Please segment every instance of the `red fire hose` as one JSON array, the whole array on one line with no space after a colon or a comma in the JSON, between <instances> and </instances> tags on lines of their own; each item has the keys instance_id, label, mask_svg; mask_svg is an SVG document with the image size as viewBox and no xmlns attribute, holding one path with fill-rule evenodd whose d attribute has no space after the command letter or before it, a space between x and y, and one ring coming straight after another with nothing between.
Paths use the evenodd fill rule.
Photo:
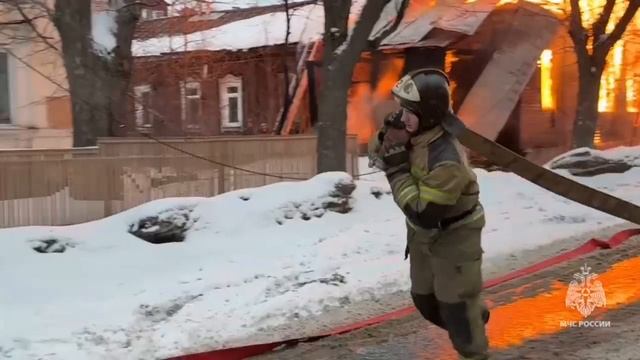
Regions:
<instances>
[{"instance_id":1,"label":"red fire hose","mask_svg":"<svg viewBox=\"0 0 640 360\"><path fill-rule=\"evenodd\" d=\"M329 332L312 337L292 339L263 344L257 344L210 351L196 354L184 355L168 359L169 360L237 360L266 353L278 347L292 345L302 342L311 342L327 337L342 334L395 319L403 318L415 312L415 307L408 307L363 321L336 328ZM547 268L579 257L599 249L611 249L618 246L633 236L640 235L640 228L625 230L617 233L607 240L591 239L579 247L538 263L485 282L484 288L488 289L512 280L533 274Z\"/></svg>"}]
</instances>

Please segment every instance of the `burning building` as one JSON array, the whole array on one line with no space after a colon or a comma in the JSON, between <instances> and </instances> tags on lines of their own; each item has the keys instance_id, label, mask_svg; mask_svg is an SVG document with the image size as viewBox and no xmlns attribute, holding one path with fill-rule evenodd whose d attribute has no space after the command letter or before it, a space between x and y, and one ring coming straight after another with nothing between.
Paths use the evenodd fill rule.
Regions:
<instances>
[{"instance_id":1,"label":"burning building","mask_svg":"<svg viewBox=\"0 0 640 360\"><path fill-rule=\"evenodd\" d=\"M348 132L356 134L363 145L381 124L383 117L396 106L390 97L390 88L403 74L415 69L428 66L440 68L449 74L452 82L453 108L472 129L540 163L570 148L577 104L578 72L573 44L562 22L564 0L527 1L467 0L445 1L412 0L398 29L384 40L378 49L364 53L354 72L348 108ZM640 88L640 47L635 39L640 28L640 16L636 16L623 37L612 49L602 79L598 108L600 112L595 144L602 148L640 143L640 125L638 92ZM298 122L303 130L312 126L315 117L313 106L304 106L304 111L294 111L284 128L286 132L294 128L293 123ZM581 0L584 27L590 27L606 0ZM381 29L396 16L391 6L388 13L384 13L376 28ZM617 4L612 13L610 27L619 19L621 12ZM321 75L317 66L311 79Z\"/></svg>"},{"instance_id":2,"label":"burning building","mask_svg":"<svg viewBox=\"0 0 640 360\"><path fill-rule=\"evenodd\" d=\"M364 145L381 123L384 116L397 106L390 96L390 89L401 76L411 70L428 66L444 69L451 77L454 109L473 130L539 162L543 162L571 147L579 83L577 60L572 42L563 21L566 16L565 0L411 0L400 25L375 49L363 53L354 71L349 97L347 129ZM208 12L203 14L162 17L140 22L132 48L135 58L132 85L136 99L130 105L129 127L117 130L124 136L133 136L142 131L158 136L265 134L269 133L292 134L312 131L317 117L317 96L322 89L321 60L322 56L323 8L311 0L292 4L291 26L288 33L283 25L286 14L282 5ZM610 53L602 78L598 103L600 114L594 143L601 148L640 143L640 46L637 40L640 29L640 15L636 17ZM579 0L585 29L591 27L607 0ZM385 9L371 36L375 37L395 19L397 12L393 0ZM612 10L608 33L621 16L626 1L618 0ZM237 35L255 33L256 29L265 33L263 37ZM354 25L358 15L352 15L349 20Z\"/></svg>"}]
</instances>

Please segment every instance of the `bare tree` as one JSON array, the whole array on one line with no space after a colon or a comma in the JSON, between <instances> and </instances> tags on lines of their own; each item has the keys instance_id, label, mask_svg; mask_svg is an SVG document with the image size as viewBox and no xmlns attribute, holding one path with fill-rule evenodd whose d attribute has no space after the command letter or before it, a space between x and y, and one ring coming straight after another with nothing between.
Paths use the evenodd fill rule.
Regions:
<instances>
[{"instance_id":1,"label":"bare tree","mask_svg":"<svg viewBox=\"0 0 640 360\"><path fill-rule=\"evenodd\" d=\"M318 135L318 172L346 171L346 127L348 91L351 85L354 67L360 58L362 52L368 49L375 49L385 37L392 33L399 25L409 2L405 0L392 2L397 5L397 14L391 26L381 33L374 39L370 39L372 30L378 21L383 10L392 0L367 0L353 29L349 31L349 18L352 4L351 0L324 1L325 23L324 36L323 77L322 90L319 101L319 119L317 127Z\"/></svg>"},{"instance_id":2,"label":"bare tree","mask_svg":"<svg viewBox=\"0 0 640 360\"><path fill-rule=\"evenodd\" d=\"M92 16L91 1L56 0L53 21L61 37L63 57L68 79L73 111L74 146L78 147L95 145L98 137L109 136L113 134L113 128L124 116L127 100L126 96L129 86L132 65L131 46L140 10L135 0L122 0L122 5L106 14L115 24L113 31L114 47L110 49L97 42L92 35L92 20L96 22L96 16Z\"/></svg>"},{"instance_id":3,"label":"bare tree","mask_svg":"<svg viewBox=\"0 0 640 360\"><path fill-rule=\"evenodd\" d=\"M617 0L607 0L597 20L593 22L590 29L586 29L584 25L583 12L580 7L580 0L571 0L571 11L569 15L569 33L574 45L578 63L579 82L578 101L574 126L573 141L573 147L593 147L593 141L597 125L598 115L598 102L602 75L606 65L608 55L616 42L620 39L639 8L640 0L629 0L624 12L615 25L610 33L605 32L609 23Z\"/></svg>"},{"instance_id":4,"label":"bare tree","mask_svg":"<svg viewBox=\"0 0 640 360\"><path fill-rule=\"evenodd\" d=\"M92 1L56 0L53 9L48 6L48 0L3 0L3 5L18 16L14 23L29 26L32 33L50 48L59 52L63 59L68 81L68 90L71 96L73 120L73 145L79 147L95 145L98 137L110 136L125 115L132 65L131 46L141 7L158 5L156 0L139 1L133 0L123 0L111 2L115 7L99 13L92 11ZM53 23L60 37L61 45L54 43L50 37L42 33L35 22L45 17ZM94 35L101 32L104 39L97 39Z\"/></svg>"}]
</instances>

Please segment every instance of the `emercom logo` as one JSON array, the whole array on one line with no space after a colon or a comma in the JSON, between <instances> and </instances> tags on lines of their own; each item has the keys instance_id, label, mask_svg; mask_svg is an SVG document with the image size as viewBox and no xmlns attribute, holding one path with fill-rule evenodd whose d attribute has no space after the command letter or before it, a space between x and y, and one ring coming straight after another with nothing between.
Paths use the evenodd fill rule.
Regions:
<instances>
[{"instance_id":1,"label":"emercom logo","mask_svg":"<svg viewBox=\"0 0 640 360\"><path fill-rule=\"evenodd\" d=\"M580 268L582 271L573 275L574 280L570 282L565 300L565 304L568 308L577 310L584 318L588 317L597 307L606 307L606 297L602 283L597 279L598 275L591 272L591 268L586 264Z\"/></svg>"},{"instance_id":2,"label":"emercom logo","mask_svg":"<svg viewBox=\"0 0 640 360\"><path fill-rule=\"evenodd\" d=\"M567 308L576 310L586 319L597 307L606 307L606 298L603 284L597 279L599 275L591 272L591 268L586 264L580 268L580 272L573 275L574 280L570 281L565 299L565 304ZM561 327L611 327L611 321L560 321Z\"/></svg>"}]
</instances>

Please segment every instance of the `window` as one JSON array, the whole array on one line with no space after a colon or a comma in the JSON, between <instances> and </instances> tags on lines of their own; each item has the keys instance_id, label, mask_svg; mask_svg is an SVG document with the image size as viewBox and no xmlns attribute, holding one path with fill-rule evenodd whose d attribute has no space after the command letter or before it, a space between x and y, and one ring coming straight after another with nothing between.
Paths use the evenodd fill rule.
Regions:
<instances>
[{"instance_id":1,"label":"window","mask_svg":"<svg viewBox=\"0 0 640 360\"><path fill-rule=\"evenodd\" d=\"M136 86L134 90L135 96L136 124L137 129L147 129L153 127L153 121L154 117L152 107L152 93L150 85L142 85L140 86Z\"/></svg>"},{"instance_id":2,"label":"window","mask_svg":"<svg viewBox=\"0 0 640 360\"><path fill-rule=\"evenodd\" d=\"M183 125L187 128L199 128L199 121L201 114L201 89L200 82L192 81L182 82L181 90L182 94L182 117Z\"/></svg>"},{"instance_id":3,"label":"window","mask_svg":"<svg viewBox=\"0 0 640 360\"><path fill-rule=\"evenodd\" d=\"M219 81L221 122L223 128L241 128L243 124L243 113L242 90L242 79L231 75L229 75Z\"/></svg>"},{"instance_id":4,"label":"window","mask_svg":"<svg viewBox=\"0 0 640 360\"><path fill-rule=\"evenodd\" d=\"M541 108L544 110L555 110L555 102L553 88L553 84L552 63L553 55L551 50L545 49L542 53L540 57L540 72Z\"/></svg>"},{"instance_id":5,"label":"window","mask_svg":"<svg viewBox=\"0 0 640 360\"><path fill-rule=\"evenodd\" d=\"M141 14L141 18L144 20L150 20L165 17L165 12L161 10L142 9Z\"/></svg>"},{"instance_id":6,"label":"window","mask_svg":"<svg viewBox=\"0 0 640 360\"><path fill-rule=\"evenodd\" d=\"M10 103L9 80L9 74L8 57L6 52L0 52L0 124L7 124L11 122L10 113Z\"/></svg>"}]
</instances>

